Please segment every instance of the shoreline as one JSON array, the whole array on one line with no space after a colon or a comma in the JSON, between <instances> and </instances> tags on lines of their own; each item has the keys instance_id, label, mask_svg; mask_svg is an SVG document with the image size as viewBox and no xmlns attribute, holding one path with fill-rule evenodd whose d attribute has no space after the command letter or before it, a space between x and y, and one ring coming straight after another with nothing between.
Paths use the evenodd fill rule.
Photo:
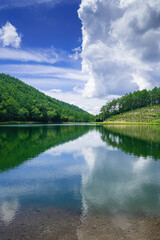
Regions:
<instances>
[{"instance_id":1,"label":"shoreline","mask_svg":"<svg viewBox=\"0 0 160 240\"><path fill-rule=\"evenodd\" d=\"M87 213L84 217L82 213L70 210L59 209L52 207L42 207L30 207L22 208L11 222L7 224L1 224L0 220L0 231L1 239L4 240L12 239L13 240L27 239L34 240L41 240L45 239L50 240L91 240L95 239L102 240L106 239L111 240L123 239L126 240L135 240L139 239L144 240L148 240L152 239L159 240L160 232L160 216L138 216L122 214L91 214Z\"/></svg>"},{"instance_id":2,"label":"shoreline","mask_svg":"<svg viewBox=\"0 0 160 240\"><path fill-rule=\"evenodd\" d=\"M83 124L100 125L135 125L150 126L155 125L153 126L157 125L155 126L160 126L160 121L159 123L157 122L131 122L119 121L115 121L111 122L113 121L96 122L43 122L27 121L8 121L6 122L0 122L0 126L7 125L13 125L30 124L34 124L32 125L36 124L53 125L62 124L60 125L66 124L70 125L71 124Z\"/></svg>"},{"instance_id":3,"label":"shoreline","mask_svg":"<svg viewBox=\"0 0 160 240\"><path fill-rule=\"evenodd\" d=\"M35 125L33 124L37 125L35 124L54 125L62 125L66 124L70 125L74 124L74 125L78 124L95 125L97 124L94 122L42 122L26 121L22 122L24 121L8 121L6 122L0 122L0 126L3 125L1 126L6 125L18 125L27 124L31 124Z\"/></svg>"},{"instance_id":4,"label":"shoreline","mask_svg":"<svg viewBox=\"0 0 160 240\"><path fill-rule=\"evenodd\" d=\"M160 126L160 123L154 122L127 122L121 121L123 122L119 121L111 122L107 121L109 122L98 122L97 125L99 124L100 125L135 125L150 126Z\"/></svg>"}]
</instances>

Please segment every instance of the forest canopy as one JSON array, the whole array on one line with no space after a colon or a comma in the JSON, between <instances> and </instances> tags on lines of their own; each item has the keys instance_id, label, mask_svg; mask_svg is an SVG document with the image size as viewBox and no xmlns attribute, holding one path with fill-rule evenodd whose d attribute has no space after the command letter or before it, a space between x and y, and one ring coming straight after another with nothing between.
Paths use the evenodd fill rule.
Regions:
<instances>
[{"instance_id":1,"label":"forest canopy","mask_svg":"<svg viewBox=\"0 0 160 240\"><path fill-rule=\"evenodd\" d=\"M74 105L69 104L50 97L46 95L32 87L13 77L4 74L0 74L0 122L11 121L29 121L52 122L89 122L94 120L94 116L83 110Z\"/></svg>"},{"instance_id":2,"label":"forest canopy","mask_svg":"<svg viewBox=\"0 0 160 240\"><path fill-rule=\"evenodd\" d=\"M140 108L146 107L149 106L159 105L160 103L160 88L155 87L154 89L148 91L145 89L141 91L136 91L132 93L126 94L123 96L117 99L113 99L112 101L108 102L101 108L101 112L100 113L97 117L97 121L103 121L110 117L123 113Z\"/></svg>"}]
</instances>

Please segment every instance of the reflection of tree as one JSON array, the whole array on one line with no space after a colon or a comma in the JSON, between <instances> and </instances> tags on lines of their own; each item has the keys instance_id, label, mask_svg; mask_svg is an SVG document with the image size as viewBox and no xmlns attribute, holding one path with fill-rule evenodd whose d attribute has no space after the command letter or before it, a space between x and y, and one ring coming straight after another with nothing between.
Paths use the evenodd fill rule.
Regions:
<instances>
[{"instance_id":1,"label":"reflection of tree","mask_svg":"<svg viewBox=\"0 0 160 240\"><path fill-rule=\"evenodd\" d=\"M4 171L17 166L27 160L33 158L37 156L45 151L50 148L77 138L86 133L90 130L91 126L75 125L66 126L50 126L28 127L1 127L0 132L0 171Z\"/></svg>"},{"instance_id":2,"label":"reflection of tree","mask_svg":"<svg viewBox=\"0 0 160 240\"><path fill-rule=\"evenodd\" d=\"M141 156L145 157L150 156L154 158L156 160L160 159L160 128L153 127L149 126L106 126L102 128L100 128L100 131L102 135L102 140L106 142L108 144L114 147L116 147L127 153L132 154L137 156Z\"/></svg>"}]
</instances>

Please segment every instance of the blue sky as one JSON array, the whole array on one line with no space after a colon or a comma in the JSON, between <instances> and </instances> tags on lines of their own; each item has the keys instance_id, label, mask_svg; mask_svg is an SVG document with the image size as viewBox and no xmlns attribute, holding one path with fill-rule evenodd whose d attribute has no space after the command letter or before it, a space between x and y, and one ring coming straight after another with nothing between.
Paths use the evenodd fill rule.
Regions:
<instances>
[{"instance_id":1,"label":"blue sky","mask_svg":"<svg viewBox=\"0 0 160 240\"><path fill-rule=\"evenodd\" d=\"M79 106L92 113L98 113L101 107L109 100L135 90L150 89L156 86L160 86L159 76L160 72L160 9L159 1L145 0L147 1L136 0L43 0L0 0L0 72L2 72L17 77L28 84L53 97Z\"/></svg>"},{"instance_id":2,"label":"blue sky","mask_svg":"<svg viewBox=\"0 0 160 240\"><path fill-rule=\"evenodd\" d=\"M73 0L43 1L35 0L31 1L15 0L0 0L0 26L2 33L0 39L0 71L16 77L53 97L76 105L94 113L98 112L105 100L89 99L83 97L81 92L88 79L88 74L81 72L81 60L80 56L82 41L81 21L78 17L77 11L81 2L80 0ZM96 107L93 103L97 100L99 102Z\"/></svg>"},{"instance_id":3,"label":"blue sky","mask_svg":"<svg viewBox=\"0 0 160 240\"><path fill-rule=\"evenodd\" d=\"M73 48L76 48L81 40L81 23L79 19L77 14L77 10L79 6L80 1L77 0L73 3L68 3L65 1L54 6L47 4L35 4L29 6L19 7L8 7L0 10L1 15L0 22L1 26L5 25L8 20L12 25L16 27L18 32L22 34L22 40L21 47L28 48L48 48L53 46L57 49L61 49L69 51Z\"/></svg>"}]
</instances>

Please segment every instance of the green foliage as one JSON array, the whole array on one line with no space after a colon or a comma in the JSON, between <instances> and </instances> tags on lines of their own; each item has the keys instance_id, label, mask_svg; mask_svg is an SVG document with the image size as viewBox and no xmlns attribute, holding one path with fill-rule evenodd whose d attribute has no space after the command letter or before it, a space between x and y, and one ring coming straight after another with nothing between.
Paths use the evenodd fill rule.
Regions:
<instances>
[{"instance_id":1,"label":"green foliage","mask_svg":"<svg viewBox=\"0 0 160 240\"><path fill-rule=\"evenodd\" d=\"M28 121L26 120L45 122L66 122L70 121L75 122L87 122L94 121L94 116L81 109L76 106L63 102L47 96L34 88L13 77L4 74L0 74L0 122L7 121Z\"/></svg>"},{"instance_id":2,"label":"green foliage","mask_svg":"<svg viewBox=\"0 0 160 240\"><path fill-rule=\"evenodd\" d=\"M69 125L67 126L63 125L55 126L51 125L45 126L41 126L41 125L37 127L33 125L29 127L1 127L0 130L0 172L8 170L15 167L28 160L37 156L41 153L45 152L46 150L72 140L72 141L86 133L90 130L94 128L93 126L75 125Z\"/></svg>"},{"instance_id":3,"label":"green foliage","mask_svg":"<svg viewBox=\"0 0 160 240\"><path fill-rule=\"evenodd\" d=\"M126 112L135 110L141 108L149 106L160 105L160 88L155 87L155 88L150 91L148 91L145 89L141 91L136 91L132 93L126 94L127 95L120 97L122 98L115 99L110 102L107 102L101 109L101 111L97 119L102 119L103 121L111 117L116 116L119 114L125 113Z\"/></svg>"},{"instance_id":4,"label":"green foliage","mask_svg":"<svg viewBox=\"0 0 160 240\"><path fill-rule=\"evenodd\" d=\"M20 108L18 111L18 117L20 120L24 120L29 118L29 111L25 108Z\"/></svg>"},{"instance_id":5,"label":"green foliage","mask_svg":"<svg viewBox=\"0 0 160 240\"><path fill-rule=\"evenodd\" d=\"M106 120L108 121L106 122L113 123L111 122L124 123L144 123L155 124L159 124L160 122L160 105L155 105L157 106L150 106L136 109L136 110L124 112L117 115L112 116Z\"/></svg>"}]
</instances>

